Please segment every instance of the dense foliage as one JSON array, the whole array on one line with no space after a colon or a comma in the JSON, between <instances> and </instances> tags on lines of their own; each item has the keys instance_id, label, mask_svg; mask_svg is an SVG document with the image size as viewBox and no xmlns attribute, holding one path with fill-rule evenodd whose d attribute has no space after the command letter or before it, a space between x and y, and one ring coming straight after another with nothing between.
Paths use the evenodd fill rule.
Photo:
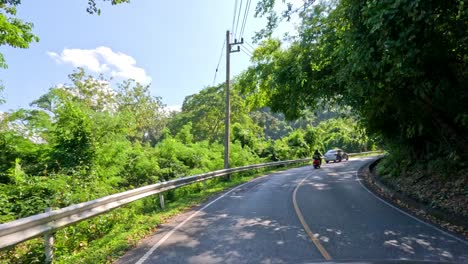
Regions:
<instances>
[{"instance_id":1,"label":"dense foliage","mask_svg":"<svg viewBox=\"0 0 468 264\"><path fill-rule=\"evenodd\" d=\"M82 68L69 75L71 84L53 88L32 103L30 108L15 110L0 115L0 223L43 212L48 207L59 208L137 187L189 175L223 168L224 85L208 87L185 99L181 112L166 112L161 98L150 95L149 87L129 80L115 85L101 76L97 78L86 74ZM316 59L322 56L338 56L329 45L329 52L313 53L320 43L312 39L295 43L287 50L282 50L280 41L268 40L256 51L254 58L255 66L241 78L234 81L232 90L231 167L263 162L310 157L314 149L323 151L337 146L349 152L367 151L376 148L376 139L368 137L365 128L356 121L362 116L351 112L361 109L346 101L348 97L339 94L340 88L311 92L307 90L331 81L322 71L329 65ZM146 214L153 213L157 198L151 197L115 212L62 230L57 235L56 255L63 260L67 256L79 256L81 251L93 245L98 248L108 242L107 233L126 241L130 239L113 233L127 228L132 221L149 222L147 227L158 222ZM15 18L18 1L2 1L0 7L3 11L0 15L2 45L25 48L38 38L32 34L32 24L23 22ZM36 240L1 253L0 259L14 262L41 262L43 258L41 247ZM202 193L202 189L198 184L167 193L168 201L182 201L191 195ZM304 22L308 16L313 21L300 29L304 37L308 31L319 30L312 25L329 17L308 15L303 11ZM88 13L100 13L94 1L89 1ZM318 5L310 14L320 14L328 9ZM308 73L311 59L319 63ZM102 256L94 258L93 252L87 259L93 263ZM0 66L5 67L4 58L0 56ZM302 116L292 122L285 118ZM343 101L354 108L340 106ZM111 0L112 4L128 2ZM307 74L318 74L316 80ZM214 181L212 186L215 190L219 183ZM272 112L286 109L283 114ZM275 100L280 95L283 101Z\"/></svg>"},{"instance_id":2,"label":"dense foliage","mask_svg":"<svg viewBox=\"0 0 468 264\"><path fill-rule=\"evenodd\" d=\"M254 52L253 65L232 84L232 142L231 163L233 167L262 162L309 157L314 149L322 151L337 147L353 152L375 149L377 143L383 143L392 155L386 162L392 170L382 172L397 176L413 165L414 160L433 161L416 165L422 171L428 168L441 173L467 166L468 145L467 34L468 11L464 0L380 0L305 1L301 8L294 10L290 4L283 16L289 19L294 12L300 16L299 34L287 45L278 40L268 38L281 17L274 13L274 0L261 0L255 14L268 16L268 26L256 36L257 41L267 37ZM181 112L166 113L161 98L151 96L148 87L131 81L124 82L113 88L108 80L87 75L81 68L69 76L72 84L53 88L32 103L30 108L0 114L0 223L42 212L48 207L61 207L144 185L223 168L224 85L209 87L185 99ZM95 220L64 229L58 235L57 256L76 255L93 243L98 245L107 243L106 234L125 229L133 221L154 224L146 215L157 198L152 197ZM16 18L16 7L21 0L2 0L0 4L0 45L24 48L38 39L32 32L32 25ZM0 260L8 259L14 262L41 262L43 256L36 241L0 254ZM168 201L175 201L201 192L199 184L168 193ZM87 12L100 13L95 1L91 0ZM4 58L0 53L0 67L6 67ZM114 5L128 0L108 0Z\"/></svg>"},{"instance_id":3,"label":"dense foliage","mask_svg":"<svg viewBox=\"0 0 468 264\"><path fill-rule=\"evenodd\" d=\"M29 109L19 109L4 113L0 117L0 221L5 222L43 212L48 207L59 208L141 186L223 168L224 94L224 85L208 87L185 99L181 112L166 113L161 98L151 96L148 87L132 81L113 84L101 76L97 78L87 75L82 68L69 75L70 84L53 88L33 102ZM324 151L329 148L340 147L350 152L355 152L375 148L375 141L368 138L353 118L342 118L341 110L333 109L317 113L309 112L303 119L287 122L283 114L274 114L267 108L251 110L247 101L239 92L239 84L235 83L232 91L231 166L235 167L264 162L310 157L314 149ZM155 213L154 209L148 209L145 201L116 213L65 229L58 234L58 256L69 256L79 252L82 246L104 237L113 230L113 226L122 226L132 218L146 217L145 212ZM14 262L40 261L43 257L37 242L32 242L0 255L0 259L9 259ZM167 194L168 201L184 200L187 195L202 194L198 185L193 185L189 191L172 191ZM21 251L32 251L28 256Z\"/></svg>"},{"instance_id":4,"label":"dense foliage","mask_svg":"<svg viewBox=\"0 0 468 264\"><path fill-rule=\"evenodd\" d=\"M337 104L349 106L369 132L379 136L392 153L398 153L400 159L419 160L432 160L442 156L454 161L456 166L466 166L468 142L467 107L468 103L467 74L468 51L466 30L468 14L465 1L432 0L373 1L342 0L321 2L305 1L304 7L298 10L301 21L297 38L285 49L279 40L265 39L254 53L253 65L241 78L245 94L253 98L262 98L252 100L271 107L275 111L284 112L289 119L301 116L304 110L312 109L324 104ZM263 13L273 13L272 0L261 2Z\"/></svg>"}]
</instances>

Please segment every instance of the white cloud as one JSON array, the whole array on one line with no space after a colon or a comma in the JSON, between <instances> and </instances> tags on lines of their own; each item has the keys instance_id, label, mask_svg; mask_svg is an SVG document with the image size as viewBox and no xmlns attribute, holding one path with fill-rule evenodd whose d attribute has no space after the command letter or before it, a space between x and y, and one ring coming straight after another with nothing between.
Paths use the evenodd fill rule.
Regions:
<instances>
[{"instance_id":1,"label":"white cloud","mask_svg":"<svg viewBox=\"0 0 468 264\"><path fill-rule=\"evenodd\" d=\"M151 81L151 77L147 75L144 69L136 66L136 60L132 57L121 52L114 52L111 48L102 46L94 49L65 49L59 54L55 52L47 52L48 55L58 63L69 63L75 67L84 67L96 73L104 73L109 72L113 76L128 79L132 79L143 84L149 84Z\"/></svg>"}]
</instances>

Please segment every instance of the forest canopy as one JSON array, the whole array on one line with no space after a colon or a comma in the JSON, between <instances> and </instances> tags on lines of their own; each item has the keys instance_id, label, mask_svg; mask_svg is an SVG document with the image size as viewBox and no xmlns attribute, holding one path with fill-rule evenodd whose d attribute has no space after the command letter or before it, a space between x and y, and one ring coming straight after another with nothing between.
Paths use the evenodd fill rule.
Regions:
<instances>
[{"instance_id":1,"label":"forest canopy","mask_svg":"<svg viewBox=\"0 0 468 264\"><path fill-rule=\"evenodd\" d=\"M386 148L400 154L402 159L423 160L446 157L457 162L456 166L467 167L468 129L467 48L466 22L468 18L468 11L463 0L450 1L440 0L431 1L415 0L389 1L373 1L342 0L338 1L305 1L301 8L294 10L290 7L283 15L287 17L294 11L300 16L299 34L289 42L268 38L261 41L260 47L254 51L253 64L240 78L243 93L259 105L268 105L276 112L283 112L290 120L301 116L305 110L312 110L325 104L336 104L348 106L368 132L382 138ZM259 2L256 13L278 19L273 8L275 0ZM268 28L259 35L268 36Z\"/></svg>"}]
</instances>

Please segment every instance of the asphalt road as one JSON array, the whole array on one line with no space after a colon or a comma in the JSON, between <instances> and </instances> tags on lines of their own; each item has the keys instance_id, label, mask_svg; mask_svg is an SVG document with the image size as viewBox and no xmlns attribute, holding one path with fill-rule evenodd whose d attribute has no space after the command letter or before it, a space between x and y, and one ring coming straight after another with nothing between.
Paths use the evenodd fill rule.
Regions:
<instances>
[{"instance_id":1,"label":"asphalt road","mask_svg":"<svg viewBox=\"0 0 468 264\"><path fill-rule=\"evenodd\" d=\"M380 200L362 186L356 176L357 169L370 159L357 159L335 164L324 164L321 169L316 170L309 166L275 173L250 182L212 199L205 204L178 217L160 228L158 232L121 258L117 263L289 263L308 263L328 261L355 261L368 263L378 261L407 260L468 263L468 242L445 233L404 213Z\"/></svg>"}]
</instances>

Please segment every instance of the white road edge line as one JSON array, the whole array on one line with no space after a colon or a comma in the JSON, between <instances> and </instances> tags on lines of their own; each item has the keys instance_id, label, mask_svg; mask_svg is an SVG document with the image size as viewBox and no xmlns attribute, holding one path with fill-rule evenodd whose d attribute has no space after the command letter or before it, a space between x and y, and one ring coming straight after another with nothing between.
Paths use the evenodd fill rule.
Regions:
<instances>
[{"instance_id":1,"label":"white road edge line","mask_svg":"<svg viewBox=\"0 0 468 264\"><path fill-rule=\"evenodd\" d=\"M421 223L438 231L468 246L468 242L445 231L437 227L418 218L406 212L399 208L384 200L375 194L366 187L361 181L361 180L358 175L359 169L356 172L356 179L359 183L361 186L363 188L369 193L376 198L388 206L413 219Z\"/></svg>"},{"instance_id":2,"label":"white road edge line","mask_svg":"<svg viewBox=\"0 0 468 264\"><path fill-rule=\"evenodd\" d=\"M269 174L268 174L251 180L236 187L223 194L219 197L204 206L200 209L195 212L175 227L162 238L138 260L135 264L140 264L144 263L153 252L160 246L176 231L189 221L196 216L203 210L207 208L214 203L227 195L232 192L240 188L249 183L277 173L277 172Z\"/></svg>"}]
</instances>

